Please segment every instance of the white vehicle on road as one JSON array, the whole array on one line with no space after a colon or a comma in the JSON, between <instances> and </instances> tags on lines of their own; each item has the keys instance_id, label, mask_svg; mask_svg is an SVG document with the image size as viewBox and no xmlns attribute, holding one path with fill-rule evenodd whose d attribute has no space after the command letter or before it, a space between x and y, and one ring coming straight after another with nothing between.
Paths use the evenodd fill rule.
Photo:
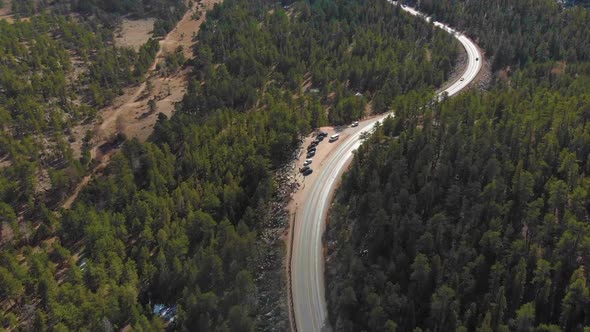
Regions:
<instances>
[{"instance_id":1,"label":"white vehicle on road","mask_svg":"<svg viewBox=\"0 0 590 332\"><path fill-rule=\"evenodd\" d=\"M339 134L335 134L331 136L330 137L329 142L334 142L338 140L340 135Z\"/></svg>"},{"instance_id":2,"label":"white vehicle on road","mask_svg":"<svg viewBox=\"0 0 590 332\"><path fill-rule=\"evenodd\" d=\"M297 331L304 332L324 331L323 326L327 323L327 308L325 296L324 265L324 247L322 241L325 220L330 206L332 195L341 176L353 155L354 151L361 145L363 134L370 131L377 122L381 121L391 114L385 114L369 121L365 121L359 127L346 129L347 136L341 140L328 157L321 162L321 168L317 168L317 173L308 185L303 201L296 213L294 231L292 236L293 246L291 269L291 285L294 319ZM467 52L468 60L467 68L461 77L438 95L439 100L443 95L452 96L460 92L474 80L482 66L481 55L476 45L462 33L454 34L452 29L438 21L434 25L450 33L460 42ZM403 5L401 9L412 15L426 19L425 15L408 6ZM338 133L330 138L331 143L339 139ZM394 5L398 5L395 1L387 0Z\"/></svg>"}]
</instances>

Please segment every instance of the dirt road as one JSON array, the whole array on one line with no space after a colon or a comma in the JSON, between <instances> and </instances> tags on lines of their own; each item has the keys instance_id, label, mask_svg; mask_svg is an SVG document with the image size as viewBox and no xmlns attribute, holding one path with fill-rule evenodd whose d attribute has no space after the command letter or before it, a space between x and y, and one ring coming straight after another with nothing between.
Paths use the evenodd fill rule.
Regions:
<instances>
[{"instance_id":1,"label":"dirt road","mask_svg":"<svg viewBox=\"0 0 590 332\"><path fill-rule=\"evenodd\" d=\"M146 80L137 87L128 88L123 95L115 100L113 104L100 112L102 121L93 125L79 126L73 130L78 138L78 148L73 150L79 154L81 138L89 128L94 131L95 137L93 147L90 152L92 160L97 160L98 164L77 186L70 196L65 199L62 205L63 208L69 209L81 191L90 181L92 177L103 170L108 164L113 153L99 154L99 147L108 141L119 132L123 133L129 138L135 138L145 142L151 133L159 112L171 116L175 109L176 103L182 100L187 88L190 68L185 68L165 76L160 75L156 69L159 63L164 60L166 56L176 51L178 47L182 47L185 57L189 59L194 57L191 48L194 42L192 37L197 35L201 25L206 19L205 13L222 0L204 0L199 3L195 2L193 7L187 11L174 29L167 34L165 38L160 41L160 48L146 75ZM157 107L155 112L149 112L148 102L153 99ZM198 20L193 20L193 13L201 13ZM148 80L151 87L148 92Z\"/></svg>"}]
</instances>

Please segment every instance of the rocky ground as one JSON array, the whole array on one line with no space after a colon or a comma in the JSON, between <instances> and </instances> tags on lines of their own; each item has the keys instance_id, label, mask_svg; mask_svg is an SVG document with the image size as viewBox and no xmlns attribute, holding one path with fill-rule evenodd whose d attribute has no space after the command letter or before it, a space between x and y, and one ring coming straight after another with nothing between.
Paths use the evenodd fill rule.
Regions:
<instances>
[{"instance_id":1,"label":"rocky ground","mask_svg":"<svg viewBox=\"0 0 590 332\"><path fill-rule=\"evenodd\" d=\"M492 83L493 75L491 67L491 60L485 55L485 51L479 47L479 50L482 55L482 61L483 59L482 67L479 73L470 87L482 90L487 90Z\"/></svg>"},{"instance_id":2,"label":"rocky ground","mask_svg":"<svg viewBox=\"0 0 590 332\"><path fill-rule=\"evenodd\" d=\"M257 317L257 326L260 331L289 331L288 282L285 268L287 248L284 239L285 235L289 230L289 214L287 206L293 194L300 186L293 173L299 150L293 156L293 161L275 172L274 179L277 191L275 196L269 207L270 212L264 222L263 231L258 238L261 243L261 260L255 282L259 293L259 313Z\"/></svg>"}]
</instances>

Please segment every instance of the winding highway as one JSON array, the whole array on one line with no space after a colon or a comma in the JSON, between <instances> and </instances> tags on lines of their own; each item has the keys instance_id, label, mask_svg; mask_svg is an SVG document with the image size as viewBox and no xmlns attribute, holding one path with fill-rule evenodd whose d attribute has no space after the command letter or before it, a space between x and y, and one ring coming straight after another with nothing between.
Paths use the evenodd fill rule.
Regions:
<instances>
[{"instance_id":1,"label":"winding highway","mask_svg":"<svg viewBox=\"0 0 590 332\"><path fill-rule=\"evenodd\" d=\"M347 165L353 156L353 151L360 147L362 134L372 129L375 124L391 114L386 114L361 122L358 127L346 129L337 148L322 163L317 175L314 175L314 180L306 190L306 195L300 208L295 215L295 225L293 237L293 249L291 261L291 280L293 308L296 328L299 332L324 331L329 330L327 319L327 307L325 299L324 263L322 236L325 226L324 222L327 216L334 190ZM468 64L465 72L460 78L439 94L453 96L467 87L475 79L482 66L481 55L475 43L459 32L439 22L433 22L434 25L454 35L466 50L468 57ZM403 6L400 8L412 15L421 17L430 22L430 18L410 7ZM396 6L396 2L387 0Z\"/></svg>"}]
</instances>

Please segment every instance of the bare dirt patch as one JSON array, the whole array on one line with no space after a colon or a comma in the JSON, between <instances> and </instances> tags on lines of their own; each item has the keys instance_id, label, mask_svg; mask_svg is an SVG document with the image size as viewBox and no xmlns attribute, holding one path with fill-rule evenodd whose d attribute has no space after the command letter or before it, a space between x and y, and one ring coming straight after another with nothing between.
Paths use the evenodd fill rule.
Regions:
<instances>
[{"instance_id":1,"label":"bare dirt patch","mask_svg":"<svg viewBox=\"0 0 590 332\"><path fill-rule=\"evenodd\" d=\"M3 8L0 8L0 20L4 19L10 23L12 23L14 22L14 18L11 9L11 3L10 5L9 1L5 1L4 6Z\"/></svg>"},{"instance_id":2,"label":"bare dirt patch","mask_svg":"<svg viewBox=\"0 0 590 332\"><path fill-rule=\"evenodd\" d=\"M147 42L152 35L155 19L153 18L148 18L144 19L138 20L123 19L120 29L116 34L115 42L117 46L130 47L137 51L141 46Z\"/></svg>"},{"instance_id":3,"label":"bare dirt patch","mask_svg":"<svg viewBox=\"0 0 590 332\"><path fill-rule=\"evenodd\" d=\"M200 27L207 15L201 14L198 20L193 20L193 14L200 12L199 4L195 3L194 7L188 11L177 25L160 43L160 49L152 66L147 75L147 80L135 89L130 89L116 102L114 107L106 109L102 114L103 122L98 129L98 138L107 139L119 131L124 133L128 138L137 138L141 141L145 141L149 136L157 119L157 114L162 113L169 116L174 112L176 103L182 100L188 85L188 76L191 68L186 68L166 76L160 75L157 70L157 64L161 63L168 56L174 53L179 47L183 48L184 57L191 60L194 56L191 48L194 42L192 37L197 35ZM201 2L207 10L212 9L214 4L222 0L206 0ZM150 113L148 102L153 99L156 103L156 111ZM148 80L152 88L148 89Z\"/></svg>"},{"instance_id":4,"label":"bare dirt patch","mask_svg":"<svg viewBox=\"0 0 590 332\"><path fill-rule=\"evenodd\" d=\"M221 2L221 0L205 0L195 4L194 6L177 25L168 35L166 39L162 41L161 46L163 48L164 54L170 54L176 51L179 46L182 47L185 58L189 59L193 58L192 47L196 40L195 39L198 33L200 26L206 19L206 11L212 9L215 4Z\"/></svg>"},{"instance_id":5,"label":"bare dirt patch","mask_svg":"<svg viewBox=\"0 0 590 332\"><path fill-rule=\"evenodd\" d=\"M5 20L12 19L12 1L10 0L4 0L4 5L1 9L0 7L0 20L3 19L7 19Z\"/></svg>"},{"instance_id":6,"label":"bare dirt patch","mask_svg":"<svg viewBox=\"0 0 590 332\"><path fill-rule=\"evenodd\" d=\"M30 21L30 17L19 17L19 15L16 15L12 12L11 5L10 1L5 1L4 8L0 8L0 20L5 20L9 23L13 23L18 20L25 22L26 22Z\"/></svg>"},{"instance_id":7,"label":"bare dirt patch","mask_svg":"<svg viewBox=\"0 0 590 332\"><path fill-rule=\"evenodd\" d=\"M360 122L359 128L349 128L348 126L336 127L323 127L318 130L328 133L328 136L317 147L316 153L310 166L315 171L308 176L304 176L299 172L299 168L303 166L303 164L306 159L306 154L307 148L316 137L316 132L304 138L302 146L297 155L297 158L291 166L291 174L299 184L299 190L293 193L292 200L289 202L288 209L292 215L296 213L298 206L304 202L307 196L307 192L306 187L309 188L311 183L315 180L325 162L334 150L352 134L357 132L358 129L363 127L362 123L373 118L371 117ZM341 134L339 140L333 143L328 142L330 136L337 133Z\"/></svg>"},{"instance_id":8,"label":"bare dirt patch","mask_svg":"<svg viewBox=\"0 0 590 332\"><path fill-rule=\"evenodd\" d=\"M367 122L375 119L375 116L359 121L359 127L351 127L347 126L337 127L323 127L319 129L325 132L329 135L323 141L318 144L316 153L310 166L313 170L312 175L304 176L299 172L299 168L302 167L306 157L307 148L316 137L316 133L311 134L303 139L303 143L295 159L290 166L290 171L287 175L296 181L295 189L291 194L291 199L286 208L289 213L289 223L288 236L285 237L287 250L287 257L285 261L286 268L285 269L288 275L288 282L287 286L288 290L289 316L291 327L296 331L292 302L292 295L290 271L291 267L291 260L293 248L293 236L301 226L302 220L297 218L297 214L300 213L304 203L310 194L313 184L317 179L323 168L329 160L331 155L349 136L366 129ZM330 143L328 137L336 133L340 134L340 138L337 141ZM344 168L348 168L348 163ZM331 192L331 196L335 192Z\"/></svg>"},{"instance_id":9,"label":"bare dirt patch","mask_svg":"<svg viewBox=\"0 0 590 332\"><path fill-rule=\"evenodd\" d=\"M567 65L566 62L562 61L558 61L555 65L551 70L551 73L556 75L560 75L564 73Z\"/></svg>"},{"instance_id":10,"label":"bare dirt patch","mask_svg":"<svg viewBox=\"0 0 590 332\"><path fill-rule=\"evenodd\" d=\"M12 165L12 163L10 159L9 160L8 155L1 157L0 158L0 169L5 168L6 168Z\"/></svg>"},{"instance_id":11,"label":"bare dirt patch","mask_svg":"<svg viewBox=\"0 0 590 332\"><path fill-rule=\"evenodd\" d=\"M177 25L160 43L160 49L146 76L146 80L137 86L124 89L124 94L116 99L110 106L102 110L96 121L92 123L78 126L72 130L74 134L75 142L72 147L76 156L80 155L81 141L88 129L94 131L93 147L91 151L91 158L95 160L97 165L81 182L76 188L71 196L67 198L62 206L69 209L81 190L90 182L91 178L105 168L115 151L110 151L104 155L99 152L99 147L110 141L117 133L123 133L129 138L136 138L142 141L146 141L152 131L159 112L169 116L173 114L177 102L181 101L187 89L190 68L185 68L164 76L158 72L157 67L167 57L181 47L187 60L193 58L191 47L194 42L193 37L197 35L201 25L206 18L205 13L222 0L204 0L199 3L195 3L193 7L187 11ZM155 111L151 111L148 105L150 100L154 100L156 105ZM192 18L199 15L198 21Z\"/></svg>"}]
</instances>

